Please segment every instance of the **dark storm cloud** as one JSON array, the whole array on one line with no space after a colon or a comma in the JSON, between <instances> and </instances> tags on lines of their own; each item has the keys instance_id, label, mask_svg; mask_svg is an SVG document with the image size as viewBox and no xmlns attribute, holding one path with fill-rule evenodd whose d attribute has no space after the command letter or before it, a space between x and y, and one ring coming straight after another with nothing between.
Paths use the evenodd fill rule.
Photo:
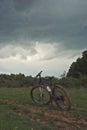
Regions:
<instances>
[{"instance_id":1,"label":"dark storm cloud","mask_svg":"<svg viewBox=\"0 0 87 130\"><path fill-rule=\"evenodd\" d=\"M20 43L21 44L25 44L29 45L33 42L34 44L34 41L41 41L60 44L66 48L67 49L83 49L87 47L87 0L40 0L0 0L0 43L1 45L14 44L19 44L17 43L21 40L25 41ZM30 42L26 44L26 40ZM16 42L11 42L14 41Z\"/></svg>"},{"instance_id":2,"label":"dark storm cloud","mask_svg":"<svg viewBox=\"0 0 87 130\"><path fill-rule=\"evenodd\" d=\"M28 11L30 9L33 3L31 0L2 0L4 1L0 1L0 41L1 43L8 42L14 40L20 39L22 37L21 34L21 29L25 29L23 30L22 31L26 33L26 29L23 28L26 28L26 24L28 24L26 18L25 13L26 15L26 8L28 8Z\"/></svg>"}]
</instances>

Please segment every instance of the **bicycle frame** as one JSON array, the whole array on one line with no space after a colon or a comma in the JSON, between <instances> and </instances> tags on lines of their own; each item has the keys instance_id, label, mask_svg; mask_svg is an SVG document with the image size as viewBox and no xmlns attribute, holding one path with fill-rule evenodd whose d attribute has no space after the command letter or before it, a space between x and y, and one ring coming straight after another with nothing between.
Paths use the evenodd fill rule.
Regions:
<instances>
[{"instance_id":1,"label":"bicycle frame","mask_svg":"<svg viewBox=\"0 0 87 130\"><path fill-rule=\"evenodd\" d=\"M51 81L50 82L49 84L45 84L41 76L42 71L40 71L36 76L37 79L39 76L39 83L37 84L39 84L41 88L46 88L46 90L50 93L51 99L51 100L55 98L54 97L52 89L52 81L53 77L51 77L47 78ZM43 91L44 90L39 88L40 94L41 96L43 92Z\"/></svg>"}]
</instances>

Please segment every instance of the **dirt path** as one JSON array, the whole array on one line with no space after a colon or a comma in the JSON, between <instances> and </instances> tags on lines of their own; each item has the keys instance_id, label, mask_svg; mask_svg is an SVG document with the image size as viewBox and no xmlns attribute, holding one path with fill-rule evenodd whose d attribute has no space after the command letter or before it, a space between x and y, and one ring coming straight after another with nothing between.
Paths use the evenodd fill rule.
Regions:
<instances>
[{"instance_id":1,"label":"dirt path","mask_svg":"<svg viewBox=\"0 0 87 130\"><path fill-rule=\"evenodd\" d=\"M15 101L2 98L1 100L0 98L0 101L5 103L6 104L13 105L16 107L12 107L14 108L10 110L14 112L15 112L20 116L28 116L32 119L30 120L35 120L35 121L43 123L45 125L52 126L50 125L55 126L59 126L62 128L59 130L83 130L81 129L86 130L87 128L87 117L82 115L75 115L74 113L70 112L65 112L51 109L47 108L49 107L43 106L44 107L38 106L27 104L23 104L19 102L15 102Z\"/></svg>"}]
</instances>

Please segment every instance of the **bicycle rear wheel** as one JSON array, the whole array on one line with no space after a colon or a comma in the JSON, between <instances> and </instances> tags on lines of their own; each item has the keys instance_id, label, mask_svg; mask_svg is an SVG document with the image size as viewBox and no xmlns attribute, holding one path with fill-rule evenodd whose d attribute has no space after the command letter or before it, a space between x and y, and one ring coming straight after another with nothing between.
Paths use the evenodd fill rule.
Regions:
<instances>
[{"instance_id":1,"label":"bicycle rear wheel","mask_svg":"<svg viewBox=\"0 0 87 130\"><path fill-rule=\"evenodd\" d=\"M60 85L58 85L54 87L53 90L53 94L56 105L62 110L70 110L71 106L70 98L69 97L65 89L63 89L65 88Z\"/></svg>"},{"instance_id":2,"label":"bicycle rear wheel","mask_svg":"<svg viewBox=\"0 0 87 130\"><path fill-rule=\"evenodd\" d=\"M51 99L50 93L48 92L46 88L39 86L35 87L33 87L31 91L31 97L33 101L37 104L42 105L48 105L46 104L50 103Z\"/></svg>"}]
</instances>

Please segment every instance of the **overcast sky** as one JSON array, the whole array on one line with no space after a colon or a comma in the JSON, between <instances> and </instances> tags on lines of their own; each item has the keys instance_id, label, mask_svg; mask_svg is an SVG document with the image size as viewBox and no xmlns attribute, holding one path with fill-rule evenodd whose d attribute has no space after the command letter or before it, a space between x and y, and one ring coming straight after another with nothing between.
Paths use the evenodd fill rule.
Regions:
<instances>
[{"instance_id":1,"label":"overcast sky","mask_svg":"<svg viewBox=\"0 0 87 130\"><path fill-rule=\"evenodd\" d=\"M73 62L79 57L81 57L82 52L87 49L87 0L0 0L0 73L23 73L27 75L35 75L38 71L43 70L45 75L53 75L57 76L61 75L64 71L68 71L69 68L72 62Z\"/></svg>"}]
</instances>

